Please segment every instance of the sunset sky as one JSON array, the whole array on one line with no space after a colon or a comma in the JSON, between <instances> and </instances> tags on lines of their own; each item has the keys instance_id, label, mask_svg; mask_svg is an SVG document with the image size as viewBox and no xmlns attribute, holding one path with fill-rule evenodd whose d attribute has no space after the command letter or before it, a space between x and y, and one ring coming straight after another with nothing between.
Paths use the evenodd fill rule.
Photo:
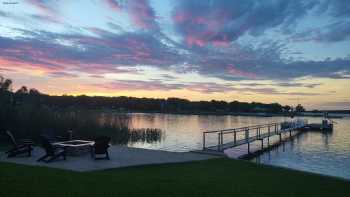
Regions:
<instances>
[{"instance_id":1,"label":"sunset sky","mask_svg":"<svg viewBox=\"0 0 350 197\"><path fill-rule=\"evenodd\" d=\"M151 97L161 98L176 97L198 100L252 101L269 103L276 102L286 105L295 105L299 102L308 109L350 109L350 5L349 0L161 0L0 0L0 75L14 80L14 90L23 85L54 95L70 94L75 95L83 94L90 95Z\"/></svg>"}]
</instances>

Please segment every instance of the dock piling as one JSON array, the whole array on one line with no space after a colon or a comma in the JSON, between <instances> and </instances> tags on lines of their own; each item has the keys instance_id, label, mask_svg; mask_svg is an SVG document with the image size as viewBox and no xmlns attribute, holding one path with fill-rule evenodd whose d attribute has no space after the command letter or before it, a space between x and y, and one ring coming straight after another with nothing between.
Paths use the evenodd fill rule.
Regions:
<instances>
[{"instance_id":1,"label":"dock piling","mask_svg":"<svg viewBox=\"0 0 350 197\"><path fill-rule=\"evenodd\" d=\"M282 135L283 134L279 133L279 140L280 144L282 140Z\"/></svg>"},{"instance_id":2,"label":"dock piling","mask_svg":"<svg viewBox=\"0 0 350 197\"><path fill-rule=\"evenodd\" d=\"M250 144L248 140L248 154L250 154Z\"/></svg>"}]
</instances>

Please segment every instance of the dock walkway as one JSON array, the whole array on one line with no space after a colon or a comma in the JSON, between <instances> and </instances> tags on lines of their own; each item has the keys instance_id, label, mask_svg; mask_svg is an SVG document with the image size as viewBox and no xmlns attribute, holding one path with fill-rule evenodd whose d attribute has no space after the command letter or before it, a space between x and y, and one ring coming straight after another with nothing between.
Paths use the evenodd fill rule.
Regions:
<instances>
[{"instance_id":1,"label":"dock walkway","mask_svg":"<svg viewBox=\"0 0 350 197\"><path fill-rule=\"evenodd\" d=\"M250 153L250 144L260 139L261 143L262 149L264 148L264 139L267 139L268 147L269 145L270 137L277 135L279 135L280 141L282 140L282 134L289 133L289 136L292 137L292 132L296 131L301 132L303 128L307 125L307 120L298 120L293 122L289 122L271 123L267 124L250 126L238 128L221 130L203 132L203 151L215 151L222 152L227 149L232 148L246 144L248 145L248 153Z\"/></svg>"}]
</instances>

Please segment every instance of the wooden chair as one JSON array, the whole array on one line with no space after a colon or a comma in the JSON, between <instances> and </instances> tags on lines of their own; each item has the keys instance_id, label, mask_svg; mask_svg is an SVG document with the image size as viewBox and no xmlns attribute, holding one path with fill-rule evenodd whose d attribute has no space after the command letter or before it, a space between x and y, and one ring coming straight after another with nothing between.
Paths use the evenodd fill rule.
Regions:
<instances>
[{"instance_id":1,"label":"wooden chair","mask_svg":"<svg viewBox=\"0 0 350 197\"><path fill-rule=\"evenodd\" d=\"M108 137L102 136L104 137L99 137L94 140L95 142L93 146L92 147L92 157L96 160L106 159L108 160L110 159L108 151L108 149L110 146L109 144L111 139L112 138ZM95 157L98 155L106 155L103 157Z\"/></svg>"},{"instance_id":2,"label":"wooden chair","mask_svg":"<svg viewBox=\"0 0 350 197\"><path fill-rule=\"evenodd\" d=\"M17 156L18 155L27 154L28 158L29 157L31 156L33 141L29 139L21 139L17 140L11 132L7 130L5 133L9 138L13 146L14 147L7 151L6 150L6 154L8 154L8 158Z\"/></svg>"},{"instance_id":3,"label":"wooden chair","mask_svg":"<svg viewBox=\"0 0 350 197\"><path fill-rule=\"evenodd\" d=\"M50 142L45 136L41 136L42 147L45 149L46 153L46 154L37 160L39 162L43 161L47 163L51 162L61 157L65 160L66 160L66 149L61 147L54 147Z\"/></svg>"}]
</instances>

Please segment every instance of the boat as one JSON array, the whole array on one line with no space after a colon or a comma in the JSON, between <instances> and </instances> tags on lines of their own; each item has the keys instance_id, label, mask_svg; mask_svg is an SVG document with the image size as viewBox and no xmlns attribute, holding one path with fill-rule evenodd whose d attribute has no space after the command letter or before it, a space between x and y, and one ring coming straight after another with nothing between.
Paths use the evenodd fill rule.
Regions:
<instances>
[{"instance_id":1,"label":"boat","mask_svg":"<svg viewBox=\"0 0 350 197\"><path fill-rule=\"evenodd\" d=\"M322 122L320 123L315 123L307 124L305 128L305 129L312 130L319 130L329 132L329 131L333 131L333 124L336 123L336 122L330 119L327 112L325 112L323 118Z\"/></svg>"}]
</instances>

